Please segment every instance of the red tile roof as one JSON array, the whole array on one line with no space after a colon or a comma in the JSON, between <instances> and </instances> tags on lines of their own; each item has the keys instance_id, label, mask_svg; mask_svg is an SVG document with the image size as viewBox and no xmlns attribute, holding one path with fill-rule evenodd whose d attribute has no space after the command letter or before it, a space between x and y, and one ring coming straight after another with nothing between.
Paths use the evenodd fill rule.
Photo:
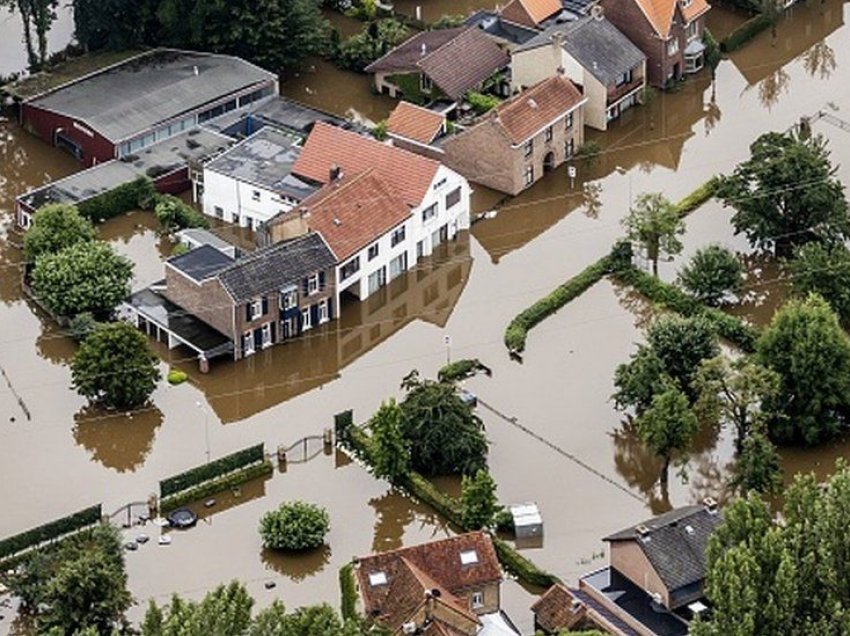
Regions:
<instances>
[{"instance_id":1,"label":"red tile roof","mask_svg":"<svg viewBox=\"0 0 850 636\"><path fill-rule=\"evenodd\" d=\"M438 162L404 150L319 121L314 127L293 167L295 174L322 184L329 183L331 168L335 165L342 169L343 174L354 175L373 168L385 183L390 184L410 208L418 207L426 195L440 165Z\"/></svg>"},{"instance_id":2,"label":"red tile roof","mask_svg":"<svg viewBox=\"0 0 850 636\"><path fill-rule=\"evenodd\" d=\"M540 82L496 108L492 115L514 145L521 144L558 118L578 106L583 98L582 94L568 78L557 75Z\"/></svg>"},{"instance_id":3,"label":"red tile roof","mask_svg":"<svg viewBox=\"0 0 850 636\"><path fill-rule=\"evenodd\" d=\"M519 24L532 27L537 27L545 20L562 10L562 5L560 0L513 0L504 7L501 13L501 17L506 20Z\"/></svg>"},{"instance_id":4,"label":"red tile roof","mask_svg":"<svg viewBox=\"0 0 850 636\"><path fill-rule=\"evenodd\" d=\"M430 144L440 132L445 120L445 116L436 112L402 100L387 119L387 131L392 134L424 144Z\"/></svg>"},{"instance_id":5,"label":"red tile roof","mask_svg":"<svg viewBox=\"0 0 850 636\"><path fill-rule=\"evenodd\" d=\"M305 200L299 207L287 214L300 214L306 212L305 218L309 227L322 236L338 260L344 260L352 256L382 235L403 222L410 216L410 209L395 190L373 169L362 173L346 176L325 186Z\"/></svg>"},{"instance_id":6,"label":"red tile roof","mask_svg":"<svg viewBox=\"0 0 850 636\"><path fill-rule=\"evenodd\" d=\"M677 4L679 4L679 0L634 0L640 8L658 35L666 39L670 34ZM711 9L706 0L691 0L689 6L681 9L685 18L688 22Z\"/></svg>"}]
</instances>

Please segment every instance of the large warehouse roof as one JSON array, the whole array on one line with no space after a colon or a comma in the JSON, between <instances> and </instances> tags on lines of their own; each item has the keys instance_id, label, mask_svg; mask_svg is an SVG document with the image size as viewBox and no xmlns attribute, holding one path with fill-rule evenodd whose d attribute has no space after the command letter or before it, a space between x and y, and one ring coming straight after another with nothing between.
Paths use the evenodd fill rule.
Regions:
<instances>
[{"instance_id":1,"label":"large warehouse roof","mask_svg":"<svg viewBox=\"0 0 850 636\"><path fill-rule=\"evenodd\" d=\"M83 121L99 133L114 142L120 141L168 120L233 93L275 78L274 74L235 57L196 52L159 49L130 59L117 65L59 87L48 93L31 99L26 103Z\"/></svg>"}]
</instances>

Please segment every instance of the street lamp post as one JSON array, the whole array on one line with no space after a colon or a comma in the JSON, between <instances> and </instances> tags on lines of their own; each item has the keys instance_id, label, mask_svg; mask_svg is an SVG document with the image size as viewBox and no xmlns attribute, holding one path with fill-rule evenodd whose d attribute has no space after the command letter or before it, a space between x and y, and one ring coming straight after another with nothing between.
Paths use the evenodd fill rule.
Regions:
<instances>
[{"instance_id":1,"label":"street lamp post","mask_svg":"<svg viewBox=\"0 0 850 636\"><path fill-rule=\"evenodd\" d=\"M196 401L196 406L203 412L204 420L205 441L206 449L206 458L208 464L211 460L209 432L208 415L207 410L201 401Z\"/></svg>"}]
</instances>

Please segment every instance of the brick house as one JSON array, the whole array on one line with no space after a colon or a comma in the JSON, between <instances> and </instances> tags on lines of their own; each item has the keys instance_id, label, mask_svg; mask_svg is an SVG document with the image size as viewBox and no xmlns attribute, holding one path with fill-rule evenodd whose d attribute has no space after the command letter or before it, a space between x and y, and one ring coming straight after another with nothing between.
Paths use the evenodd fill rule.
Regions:
<instances>
[{"instance_id":1,"label":"brick house","mask_svg":"<svg viewBox=\"0 0 850 636\"><path fill-rule=\"evenodd\" d=\"M165 288L160 292L166 299L232 340L234 358L238 359L302 333L331 320L336 316L333 270L336 260L322 237L314 232L300 237L264 248L236 260L211 245L203 245L182 255L169 259L165 265Z\"/></svg>"},{"instance_id":2,"label":"brick house","mask_svg":"<svg viewBox=\"0 0 850 636\"><path fill-rule=\"evenodd\" d=\"M705 0L600 0L600 6L604 9L605 17L626 35L647 57L647 71L649 84L658 87L664 87L688 74L698 72L704 65L704 47L702 39L705 28L705 17L711 6Z\"/></svg>"},{"instance_id":3,"label":"brick house","mask_svg":"<svg viewBox=\"0 0 850 636\"><path fill-rule=\"evenodd\" d=\"M490 633L499 634L516 633L500 610L500 590L502 574L492 541L484 532L472 532L441 540L364 557L357 560L355 575L365 615L388 628L393 636L412 633L433 635L474 636L494 625L503 629L490 628Z\"/></svg>"},{"instance_id":4,"label":"brick house","mask_svg":"<svg viewBox=\"0 0 850 636\"><path fill-rule=\"evenodd\" d=\"M587 100L570 80L560 74L542 81L492 110L471 128L445 140L442 145L445 163L471 180L499 191L514 195L531 186L547 172L567 161L584 142L584 106Z\"/></svg>"},{"instance_id":5,"label":"brick house","mask_svg":"<svg viewBox=\"0 0 850 636\"><path fill-rule=\"evenodd\" d=\"M588 100L585 109L585 124L599 130L606 130L609 122L619 117L621 113L642 101L646 78L646 55L609 21L601 15L581 18L561 24L552 25L532 39L516 48L512 54L512 88L519 90L562 72L579 87Z\"/></svg>"},{"instance_id":6,"label":"brick house","mask_svg":"<svg viewBox=\"0 0 850 636\"><path fill-rule=\"evenodd\" d=\"M542 24L563 11L561 0L511 0L501 11L501 18L509 22L532 28L540 28Z\"/></svg>"}]
</instances>

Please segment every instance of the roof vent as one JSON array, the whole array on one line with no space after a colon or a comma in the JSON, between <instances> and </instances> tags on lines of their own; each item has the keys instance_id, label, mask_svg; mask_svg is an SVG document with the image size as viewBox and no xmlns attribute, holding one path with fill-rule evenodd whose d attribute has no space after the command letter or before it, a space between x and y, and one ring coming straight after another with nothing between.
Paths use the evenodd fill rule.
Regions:
<instances>
[{"instance_id":1,"label":"roof vent","mask_svg":"<svg viewBox=\"0 0 850 636\"><path fill-rule=\"evenodd\" d=\"M703 506L704 504L706 510L711 513L716 513L718 509L718 502L714 498L710 497L706 497L703 501Z\"/></svg>"},{"instance_id":2,"label":"roof vent","mask_svg":"<svg viewBox=\"0 0 850 636\"><path fill-rule=\"evenodd\" d=\"M402 628L402 633L408 635L412 635L417 633L418 628L415 622L412 621L403 623Z\"/></svg>"},{"instance_id":3,"label":"roof vent","mask_svg":"<svg viewBox=\"0 0 850 636\"><path fill-rule=\"evenodd\" d=\"M460 560L462 565L473 565L478 563L479 559L476 551L474 550L467 550L460 552Z\"/></svg>"},{"instance_id":4,"label":"roof vent","mask_svg":"<svg viewBox=\"0 0 850 636\"><path fill-rule=\"evenodd\" d=\"M685 531L690 535L693 535L695 532L694 528L690 525L686 525L685 527Z\"/></svg>"},{"instance_id":5,"label":"roof vent","mask_svg":"<svg viewBox=\"0 0 850 636\"><path fill-rule=\"evenodd\" d=\"M199 75L199 69L197 65L196 64L193 68L194 75L197 76Z\"/></svg>"},{"instance_id":6,"label":"roof vent","mask_svg":"<svg viewBox=\"0 0 850 636\"><path fill-rule=\"evenodd\" d=\"M591 7L591 15L594 19L598 20L602 20L604 17L604 8L598 4Z\"/></svg>"},{"instance_id":7,"label":"roof vent","mask_svg":"<svg viewBox=\"0 0 850 636\"><path fill-rule=\"evenodd\" d=\"M642 537L644 537L648 535L650 531L648 527L644 524L640 524L635 527L636 532Z\"/></svg>"},{"instance_id":8,"label":"roof vent","mask_svg":"<svg viewBox=\"0 0 850 636\"><path fill-rule=\"evenodd\" d=\"M338 227L342 225L342 221L339 218L335 217L334 216L333 223L334 225Z\"/></svg>"},{"instance_id":9,"label":"roof vent","mask_svg":"<svg viewBox=\"0 0 850 636\"><path fill-rule=\"evenodd\" d=\"M533 98L529 98L527 102L529 106L533 109L539 108L537 103Z\"/></svg>"},{"instance_id":10,"label":"roof vent","mask_svg":"<svg viewBox=\"0 0 850 636\"><path fill-rule=\"evenodd\" d=\"M426 56L427 52L427 44L423 42L421 45L420 53L422 57Z\"/></svg>"},{"instance_id":11,"label":"roof vent","mask_svg":"<svg viewBox=\"0 0 850 636\"><path fill-rule=\"evenodd\" d=\"M381 571L376 571L378 572L373 572L368 575L370 586L374 587L377 586L386 585L388 581L387 577L385 572Z\"/></svg>"},{"instance_id":12,"label":"roof vent","mask_svg":"<svg viewBox=\"0 0 850 636\"><path fill-rule=\"evenodd\" d=\"M570 612L574 614L580 611L585 605L577 598L573 598L571 602Z\"/></svg>"}]
</instances>

